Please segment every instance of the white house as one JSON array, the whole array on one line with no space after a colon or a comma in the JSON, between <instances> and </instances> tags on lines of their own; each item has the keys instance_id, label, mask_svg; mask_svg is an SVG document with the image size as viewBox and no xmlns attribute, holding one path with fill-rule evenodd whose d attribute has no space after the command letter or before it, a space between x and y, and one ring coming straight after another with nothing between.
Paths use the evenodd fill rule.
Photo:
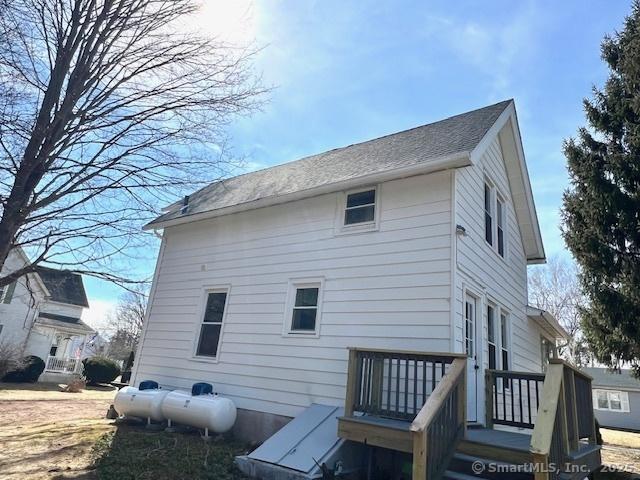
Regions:
<instances>
[{"instance_id":1,"label":"white house","mask_svg":"<svg viewBox=\"0 0 640 480\"><path fill-rule=\"evenodd\" d=\"M66 271L38 266L35 272L19 279L0 291L0 342L17 346L26 355L34 355L44 359L47 368L40 378L41 381L62 381L72 373L80 371L80 362L84 347L95 334L95 331L81 320L83 309L89 307L81 275ZM8 272L14 271L28 264L29 260L21 249L14 249L10 254L4 268Z\"/></svg>"},{"instance_id":2,"label":"white house","mask_svg":"<svg viewBox=\"0 0 640 480\"><path fill-rule=\"evenodd\" d=\"M313 403L341 406L364 386L348 387L351 370L348 346L368 351L382 362L379 373L384 375L383 398L401 376L401 364L414 391L399 394L415 404L412 419L428 397L428 392L418 400L418 390L445 377L436 370L438 356L410 356L418 352L447 352L466 359L466 421L485 424L494 412L486 412L485 371L542 372L557 338L566 334L551 315L527 306L527 265L546 261L513 102L509 100L427 125L217 182L192 194L145 227L163 232L147 315L133 374L133 383L152 378L167 388L189 388L195 381L213 382L215 391L231 398L240 409L237 432L262 439ZM367 372L366 354L353 372ZM526 422L521 412L518 422L533 426L536 408ZM493 392L503 394L497 383Z\"/></svg>"}]
</instances>

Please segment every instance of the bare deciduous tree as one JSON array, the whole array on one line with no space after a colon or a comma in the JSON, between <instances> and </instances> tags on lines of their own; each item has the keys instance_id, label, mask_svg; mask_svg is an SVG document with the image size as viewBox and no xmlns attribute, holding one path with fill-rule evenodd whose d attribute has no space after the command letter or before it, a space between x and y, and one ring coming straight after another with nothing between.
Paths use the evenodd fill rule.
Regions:
<instances>
[{"instance_id":1,"label":"bare deciduous tree","mask_svg":"<svg viewBox=\"0 0 640 480\"><path fill-rule=\"evenodd\" d=\"M114 312L110 315L107 329L110 334L108 353L110 357L124 361L136 347L138 343L142 329L148 297L146 289L140 286L135 289L127 292L122 295Z\"/></svg>"},{"instance_id":2,"label":"bare deciduous tree","mask_svg":"<svg viewBox=\"0 0 640 480\"><path fill-rule=\"evenodd\" d=\"M569 334L569 339L558 346L561 354L578 366L586 365L591 357L581 332L580 323L579 307L585 304L585 298L579 285L576 267L569 261L556 256L549 259L547 264L530 268L528 282L529 300L531 304L552 314Z\"/></svg>"},{"instance_id":3,"label":"bare deciduous tree","mask_svg":"<svg viewBox=\"0 0 640 480\"><path fill-rule=\"evenodd\" d=\"M127 254L140 244L140 224L156 215L160 207L187 191L221 177L229 166L224 147L224 128L232 116L250 111L259 101L264 90L259 87L248 63L253 52L187 31L188 19L197 12L198 5L192 0L11 0L0 7L0 270L12 249L22 247L30 253L33 263L0 278L0 288L45 262L116 281L125 281L129 275L114 259L114 254Z\"/></svg>"}]
</instances>

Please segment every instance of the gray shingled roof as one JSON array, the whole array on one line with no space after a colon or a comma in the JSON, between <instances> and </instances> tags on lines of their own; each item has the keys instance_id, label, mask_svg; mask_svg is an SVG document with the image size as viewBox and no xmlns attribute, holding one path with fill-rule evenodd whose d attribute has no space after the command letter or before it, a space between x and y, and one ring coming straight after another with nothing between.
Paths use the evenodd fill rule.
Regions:
<instances>
[{"instance_id":1,"label":"gray shingled roof","mask_svg":"<svg viewBox=\"0 0 640 480\"><path fill-rule=\"evenodd\" d=\"M610 387L623 390L628 389L640 390L640 380L635 379L631 374L631 370L625 369L621 370L621 373L613 372L610 371L605 368L583 368L582 370L593 378L592 387Z\"/></svg>"},{"instance_id":2,"label":"gray shingled roof","mask_svg":"<svg viewBox=\"0 0 640 480\"><path fill-rule=\"evenodd\" d=\"M89 307L81 275L65 270L59 270L38 266L36 271L49 291L51 295L50 299L56 302L70 304L85 307Z\"/></svg>"},{"instance_id":3,"label":"gray shingled roof","mask_svg":"<svg viewBox=\"0 0 640 480\"><path fill-rule=\"evenodd\" d=\"M420 165L439 158L470 152L474 149L512 100L508 100L493 105L401 132L341 148L269 168L215 182L190 196L188 213L180 214L181 203L174 204L169 211L152 221L149 226L174 219L251 202L270 197L275 197L307 190L374 174Z\"/></svg>"}]
</instances>

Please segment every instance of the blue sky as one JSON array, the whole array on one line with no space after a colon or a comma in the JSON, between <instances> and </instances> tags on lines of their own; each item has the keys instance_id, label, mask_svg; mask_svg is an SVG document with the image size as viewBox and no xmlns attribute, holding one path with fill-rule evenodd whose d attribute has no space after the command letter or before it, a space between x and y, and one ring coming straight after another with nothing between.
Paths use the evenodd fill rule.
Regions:
<instances>
[{"instance_id":1,"label":"blue sky","mask_svg":"<svg viewBox=\"0 0 640 480\"><path fill-rule=\"evenodd\" d=\"M254 63L265 84L275 87L262 111L236 120L228 128L235 154L244 157L249 169L261 168L420 125L508 98L515 99L532 185L547 255L563 254L564 248L559 229L559 210L567 176L561 143L584 124L582 98L590 95L592 86L602 84L608 72L600 58L600 44L604 35L620 28L631 3L626 1L398 1L390 2L206 0L203 13L195 23L210 32L238 43L252 41L261 48ZM94 324L121 292L117 288L91 279L86 281L90 302L96 307L89 317ZM141 260L151 273L154 260L147 258Z\"/></svg>"}]
</instances>

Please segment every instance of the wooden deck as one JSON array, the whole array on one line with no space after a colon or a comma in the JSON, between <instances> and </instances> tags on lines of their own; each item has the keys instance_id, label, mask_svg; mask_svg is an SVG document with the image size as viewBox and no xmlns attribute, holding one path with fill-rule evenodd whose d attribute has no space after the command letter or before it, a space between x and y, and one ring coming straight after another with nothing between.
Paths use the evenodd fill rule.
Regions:
<instances>
[{"instance_id":1,"label":"wooden deck","mask_svg":"<svg viewBox=\"0 0 640 480\"><path fill-rule=\"evenodd\" d=\"M444 478L460 478L447 467L460 468L457 473L464 474L464 468L469 468L461 458L474 458L488 464L492 462L531 467L520 472L516 478L542 480L575 480L585 477L601 465L600 447L596 444L590 378L563 361L552 360L546 374L487 370L486 383L487 401L485 427L466 428L466 358L453 354L350 349L345 415L338 419L338 436L348 440L413 455L413 479L418 480L438 480Z\"/></svg>"}]
</instances>

